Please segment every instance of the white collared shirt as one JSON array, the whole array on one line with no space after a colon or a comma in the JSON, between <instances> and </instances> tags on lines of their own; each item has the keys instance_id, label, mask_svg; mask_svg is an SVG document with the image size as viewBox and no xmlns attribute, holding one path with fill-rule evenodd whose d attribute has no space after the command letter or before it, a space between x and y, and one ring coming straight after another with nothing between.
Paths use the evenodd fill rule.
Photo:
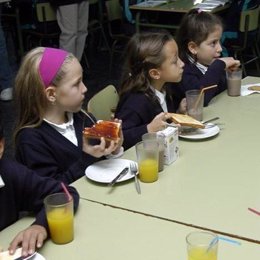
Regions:
<instances>
[{"instance_id":1,"label":"white collared shirt","mask_svg":"<svg viewBox=\"0 0 260 260\"><path fill-rule=\"evenodd\" d=\"M166 101L166 93L165 91L163 92L158 91L157 89L153 88L153 89L155 92L155 94L159 100L159 102L164 112L168 112Z\"/></svg>"},{"instance_id":2,"label":"white collared shirt","mask_svg":"<svg viewBox=\"0 0 260 260\"><path fill-rule=\"evenodd\" d=\"M201 71L203 75L207 72L208 68L207 66L203 65L198 62L194 62L196 61L190 56L188 56L189 61L194 64L195 64L196 67Z\"/></svg>"},{"instance_id":3,"label":"white collared shirt","mask_svg":"<svg viewBox=\"0 0 260 260\"><path fill-rule=\"evenodd\" d=\"M4 187L5 185L5 184L0 174L0 188Z\"/></svg>"},{"instance_id":4,"label":"white collared shirt","mask_svg":"<svg viewBox=\"0 0 260 260\"><path fill-rule=\"evenodd\" d=\"M68 122L61 124L56 124L51 122L44 118L44 121L48 123L50 125L61 134L75 145L78 146L78 141L76 137L75 129L73 123L74 123L73 114L71 113L67 113L68 118Z\"/></svg>"}]
</instances>

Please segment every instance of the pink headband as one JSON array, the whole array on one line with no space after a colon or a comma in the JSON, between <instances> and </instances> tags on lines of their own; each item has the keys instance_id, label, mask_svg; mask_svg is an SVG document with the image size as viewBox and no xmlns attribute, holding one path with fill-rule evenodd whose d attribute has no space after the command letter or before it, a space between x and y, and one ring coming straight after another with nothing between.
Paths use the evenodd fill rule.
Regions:
<instances>
[{"instance_id":1,"label":"pink headband","mask_svg":"<svg viewBox=\"0 0 260 260\"><path fill-rule=\"evenodd\" d=\"M45 49L42 56L39 67L39 72L42 80L45 87L46 88L49 86L59 70L64 62L64 61L68 54L69 53L65 51L60 49L50 48L45 48Z\"/></svg>"}]
</instances>

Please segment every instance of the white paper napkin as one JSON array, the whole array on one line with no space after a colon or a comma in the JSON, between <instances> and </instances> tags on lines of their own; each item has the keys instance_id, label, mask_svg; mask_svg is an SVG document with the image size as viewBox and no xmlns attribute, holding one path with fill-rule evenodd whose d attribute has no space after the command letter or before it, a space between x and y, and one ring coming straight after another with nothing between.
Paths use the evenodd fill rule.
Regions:
<instances>
[{"instance_id":1,"label":"white paper napkin","mask_svg":"<svg viewBox=\"0 0 260 260\"><path fill-rule=\"evenodd\" d=\"M255 83L257 84L252 84L242 85L241 88L241 96L245 96L255 93L260 93L260 91L252 90L247 89L251 86L260 86L260 83Z\"/></svg>"},{"instance_id":2,"label":"white paper napkin","mask_svg":"<svg viewBox=\"0 0 260 260\"><path fill-rule=\"evenodd\" d=\"M0 188L4 187L5 185L5 184L2 179L1 174L0 177Z\"/></svg>"}]
</instances>

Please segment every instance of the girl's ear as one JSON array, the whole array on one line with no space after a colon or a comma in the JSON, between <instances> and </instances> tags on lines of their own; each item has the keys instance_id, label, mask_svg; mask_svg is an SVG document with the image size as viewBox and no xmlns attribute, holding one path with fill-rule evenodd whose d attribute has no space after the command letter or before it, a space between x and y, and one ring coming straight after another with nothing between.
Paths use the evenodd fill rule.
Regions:
<instances>
[{"instance_id":1,"label":"girl's ear","mask_svg":"<svg viewBox=\"0 0 260 260\"><path fill-rule=\"evenodd\" d=\"M47 99L52 103L55 103L56 99L56 87L52 86L50 86L46 88L45 91Z\"/></svg>"},{"instance_id":2,"label":"girl's ear","mask_svg":"<svg viewBox=\"0 0 260 260\"><path fill-rule=\"evenodd\" d=\"M148 73L149 73L149 75L152 79L156 80L160 79L160 73L158 69L150 69Z\"/></svg>"},{"instance_id":3,"label":"girl's ear","mask_svg":"<svg viewBox=\"0 0 260 260\"><path fill-rule=\"evenodd\" d=\"M191 54L196 55L197 53L197 47L198 47L196 43L192 41L188 43L188 50L189 50Z\"/></svg>"},{"instance_id":4,"label":"girl's ear","mask_svg":"<svg viewBox=\"0 0 260 260\"><path fill-rule=\"evenodd\" d=\"M4 151L5 141L3 137L0 141L0 158L2 158Z\"/></svg>"}]
</instances>

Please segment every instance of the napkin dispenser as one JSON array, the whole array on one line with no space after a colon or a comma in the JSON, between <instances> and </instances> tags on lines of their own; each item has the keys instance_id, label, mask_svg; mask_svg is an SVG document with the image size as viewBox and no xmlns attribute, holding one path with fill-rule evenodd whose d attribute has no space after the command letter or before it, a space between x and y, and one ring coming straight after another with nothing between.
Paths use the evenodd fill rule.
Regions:
<instances>
[{"instance_id":1,"label":"napkin dispenser","mask_svg":"<svg viewBox=\"0 0 260 260\"><path fill-rule=\"evenodd\" d=\"M176 161L179 156L179 147L178 132L178 128L172 127L168 127L163 130L156 133L159 135L163 135L164 137L164 149L165 147L164 156L164 164L168 165Z\"/></svg>"}]
</instances>

